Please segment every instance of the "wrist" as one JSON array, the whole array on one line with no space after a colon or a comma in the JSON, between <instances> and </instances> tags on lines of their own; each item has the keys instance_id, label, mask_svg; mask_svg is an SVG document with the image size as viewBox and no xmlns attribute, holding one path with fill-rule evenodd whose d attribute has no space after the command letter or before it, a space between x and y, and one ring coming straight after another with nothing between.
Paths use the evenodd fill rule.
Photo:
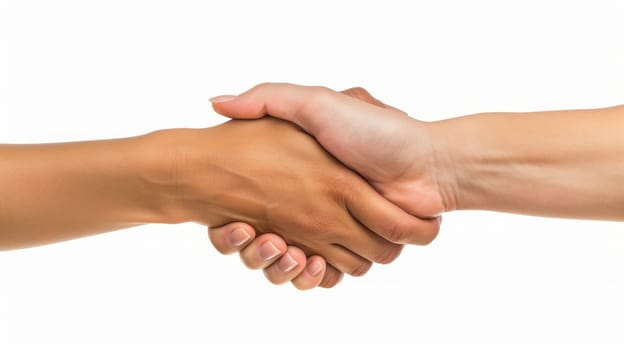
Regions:
<instances>
[{"instance_id":1,"label":"wrist","mask_svg":"<svg viewBox=\"0 0 624 350\"><path fill-rule=\"evenodd\" d=\"M504 204L498 203L501 191L508 191L511 180L515 173L514 169L519 169L524 165L523 154L514 153L506 144L518 142L512 137L517 133L511 125L505 125L507 118L502 118L501 113L483 113L434 122L429 124L437 171L439 175L440 190L448 210L479 210L504 207Z\"/></svg>"},{"instance_id":2,"label":"wrist","mask_svg":"<svg viewBox=\"0 0 624 350\"><path fill-rule=\"evenodd\" d=\"M231 162L227 155L222 150L224 141L214 132L215 128L206 129L172 129L156 131L144 136L142 156L142 173L149 192L152 194L153 202L149 206L154 218L161 223L171 223L196 222L210 226L216 226L224 224L223 217L226 213L220 204L231 188L235 185L227 181L231 176L219 166Z\"/></svg>"},{"instance_id":3,"label":"wrist","mask_svg":"<svg viewBox=\"0 0 624 350\"><path fill-rule=\"evenodd\" d=\"M389 181L385 183L373 183L379 192L387 198L411 214L423 218L433 218L446 211L456 210L457 206L455 179L455 173L452 166L453 162L449 159L450 153L445 139L446 135L441 125L437 123L426 122L411 118L405 117L407 123L401 124L401 128L396 131L394 152L387 155L387 159L395 160L385 167L400 170L391 176Z\"/></svg>"},{"instance_id":4,"label":"wrist","mask_svg":"<svg viewBox=\"0 0 624 350\"><path fill-rule=\"evenodd\" d=\"M153 223L173 224L194 221L194 217L184 203L183 182L181 172L187 166L183 157L186 135L191 131L184 129L169 129L155 131L136 138L134 157L143 186L141 189L143 193L139 204L148 219Z\"/></svg>"},{"instance_id":5,"label":"wrist","mask_svg":"<svg viewBox=\"0 0 624 350\"><path fill-rule=\"evenodd\" d=\"M467 169L467 165L470 164L469 149L470 146L461 134L455 122L451 119L425 123L431 146L432 162L432 170L438 189L439 195L443 203L444 211L450 211L466 209L466 188L470 187L470 176L466 175Z\"/></svg>"}]
</instances>

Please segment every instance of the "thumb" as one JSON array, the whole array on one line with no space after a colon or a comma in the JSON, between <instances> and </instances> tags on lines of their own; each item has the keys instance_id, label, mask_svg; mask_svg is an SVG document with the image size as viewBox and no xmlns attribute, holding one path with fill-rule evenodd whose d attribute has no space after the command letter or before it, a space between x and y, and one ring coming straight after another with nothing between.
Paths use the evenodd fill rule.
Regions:
<instances>
[{"instance_id":1,"label":"thumb","mask_svg":"<svg viewBox=\"0 0 624 350\"><path fill-rule=\"evenodd\" d=\"M316 125L322 122L319 116L312 118L309 112L311 104L320 101L327 102L327 98L336 95L335 91L322 87L301 86L287 83L263 83L237 96L225 95L210 98L214 110L224 116L236 119L256 119L269 115L273 117L293 122L309 131L313 131Z\"/></svg>"}]
</instances>

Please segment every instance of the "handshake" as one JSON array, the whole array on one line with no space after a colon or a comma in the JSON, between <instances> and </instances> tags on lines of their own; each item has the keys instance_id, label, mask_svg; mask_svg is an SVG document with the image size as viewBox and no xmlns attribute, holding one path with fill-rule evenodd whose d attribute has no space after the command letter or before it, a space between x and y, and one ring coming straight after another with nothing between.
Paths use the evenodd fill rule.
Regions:
<instances>
[{"instance_id":1,"label":"handshake","mask_svg":"<svg viewBox=\"0 0 624 350\"><path fill-rule=\"evenodd\" d=\"M442 211L456 204L452 194L441 190L431 136L426 124L408 117L404 112L381 103L361 88L353 88L340 93L321 87L307 87L284 84L262 84L238 96L221 96L210 99L215 110L221 114L236 119L261 119L252 122L233 121L218 127L238 135L228 141L227 150L236 150L237 156L226 161L227 172L240 178L228 188L229 196L237 198L231 209L245 211L243 218L246 223L233 223L209 230L210 238L217 249L223 253L240 252L243 261L249 268L264 269L266 277L274 283L292 282L297 288L306 289L316 286L331 287L340 281L343 273L358 276L365 274L373 263L389 263L399 256L404 243L427 244L438 234ZM242 208L258 208L253 214ZM241 220L234 216L222 221ZM256 237L256 233L268 233Z\"/></svg>"},{"instance_id":2,"label":"handshake","mask_svg":"<svg viewBox=\"0 0 624 350\"><path fill-rule=\"evenodd\" d=\"M208 129L170 129L125 139L42 145L0 145L0 158L4 163L0 179L0 249L21 248L149 223L197 222L209 227L210 240L221 253L239 252L247 267L264 270L271 283L292 282L298 289L335 286L345 273L356 276L364 275L374 263L390 263L399 255L403 244L429 244L439 232L442 212L462 209L491 210L542 216L611 220L624 220L624 106L598 109L523 113L485 113L427 123L409 117L405 112L380 102L359 87L340 92L321 87L307 87L288 84L262 84L237 96L221 96L210 99L216 112L235 120Z\"/></svg>"}]
</instances>

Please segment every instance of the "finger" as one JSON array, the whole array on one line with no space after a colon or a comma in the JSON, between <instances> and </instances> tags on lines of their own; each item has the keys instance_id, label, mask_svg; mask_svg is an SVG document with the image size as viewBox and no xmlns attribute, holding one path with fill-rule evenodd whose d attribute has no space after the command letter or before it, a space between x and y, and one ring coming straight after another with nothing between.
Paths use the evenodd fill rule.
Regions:
<instances>
[{"instance_id":1,"label":"finger","mask_svg":"<svg viewBox=\"0 0 624 350\"><path fill-rule=\"evenodd\" d=\"M237 96L227 95L214 97L210 99L214 110L218 113L227 117L239 119L255 119L270 115L274 117L294 122L308 131L314 131L314 125L323 121L317 119L330 116L320 115L315 118L305 118L306 105L313 101L318 101L338 94L329 88L304 86L285 83L263 83Z\"/></svg>"},{"instance_id":2,"label":"finger","mask_svg":"<svg viewBox=\"0 0 624 350\"><path fill-rule=\"evenodd\" d=\"M399 244L414 244L425 245L431 243L435 238L439 232L440 222L437 218L423 219L410 215L375 191L362 179L358 179L357 182L351 182L357 185L351 188L346 198L348 198L346 204L349 211L355 218L365 226L382 237L392 242Z\"/></svg>"},{"instance_id":3,"label":"finger","mask_svg":"<svg viewBox=\"0 0 624 350\"><path fill-rule=\"evenodd\" d=\"M360 236L359 239L343 241L337 242L354 253L370 261L381 264L388 264L394 261L401 253L403 245L401 244L394 243L371 231L361 226L361 224L357 223L366 234Z\"/></svg>"},{"instance_id":4,"label":"finger","mask_svg":"<svg viewBox=\"0 0 624 350\"><path fill-rule=\"evenodd\" d=\"M362 276L369 270L372 265L372 262L364 258L344 247L338 244L334 244L325 248L323 254L328 262L333 266L340 271L353 276Z\"/></svg>"},{"instance_id":5,"label":"finger","mask_svg":"<svg viewBox=\"0 0 624 350\"><path fill-rule=\"evenodd\" d=\"M339 244L354 253L368 260L378 263L387 264L395 260L400 254L403 246L392 242L384 238L363 225L356 218L352 218L351 223L351 228L348 233L336 236L335 243Z\"/></svg>"},{"instance_id":6,"label":"finger","mask_svg":"<svg viewBox=\"0 0 624 350\"><path fill-rule=\"evenodd\" d=\"M337 269L333 266L329 264L326 264L326 269L320 284L318 285L323 288L332 288L343 280L344 274Z\"/></svg>"},{"instance_id":7,"label":"finger","mask_svg":"<svg viewBox=\"0 0 624 350\"><path fill-rule=\"evenodd\" d=\"M208 234L209 238L215 248L222 254L231 254L239 251L252 241L255 236L255 230L250 225L243 223L231 223L220 227L208 228Z\"/></svg>"},{"instance_id":8,"label":"finger","mask_svg":"<svg viewBox=\"0 0 624 350\"><path fill-rule=\"evenodd\" d=\"M240 252L241 259L248 268L255 269L263 269L269 266L278 260L287 250L286 242L280 237L274 234L267 233L269 234L263 234L259 236Z\"/></svg>"},{"instance_id":9,"label":"finger","mask_svg":"<svg viewBox=\"0 0 624 350\"><path fill-rule=\"evenodd\" d=\"M306 254L300 249L293 246L288 246L286 252L274 263L263 270L266 277L271 283L278 284L282 284L292 280L303 271L306 266Z\"/></svg>"},{"instance_id":10,"label":"finger","mask_svg":"<svg viewBox=\"0 0 624 350\"><path fill-rule=\"evenodd\" d=\"M323 279L327 266L325 259L317 255L307 258L305 269L295 277L292 281L293 285L298 289L302 290L306 290L311 289L320 285Z\"/></svg>"},{"instance_id":11,"label":"finger","mask_svg":"<svg viewBox=\"0 0 624 350\"><path fill-rule=\"evenodd\" d=\"M218 113L231 118L242 119L256 119L269 115L294 122L309 131L313 131L314 125L317 118L322 118L322 115L310 120L301 114L306 112L304 107L314 100L336 94L333 90L323 87L303 86L285 83L262 83L238 96L232 95L224 95L210 98L214 110ZM376 106L394 110L406 115L404 111L379 101L363 88L359 87L355 87L342 91L342 94L352 97ZM317 122L321 124L322 120Z\"/></svg>"}]
</instances>

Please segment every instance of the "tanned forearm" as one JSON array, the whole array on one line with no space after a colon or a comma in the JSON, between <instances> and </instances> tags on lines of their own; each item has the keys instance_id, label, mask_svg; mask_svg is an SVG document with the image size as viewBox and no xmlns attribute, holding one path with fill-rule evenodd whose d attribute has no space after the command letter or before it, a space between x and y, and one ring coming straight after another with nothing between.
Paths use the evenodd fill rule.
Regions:
<instances>
[{"instance_id":1,"label":"tanned forearm","mask_svg":"<svg viewBox=\"0 0 624 350\"><path fill-rule=\"evenodd\" d=\"M372 262L389 262L399 254L401 247L377 236L390 234L398 221L411 232L419 231L425 222L407 214L372 189L369 184L331 157L315 140L292 124L274 119L266 118L258 121L232 121L208 129L179 129L163 130L133 138L72 143L39 145L3 145L0 150L0 249L12 249L59 241L146 223L168 223L195 222L211 227L221 226L235 221L246 221L256 232L271 232L281 235L289 244L298 246L308 255L318 254L339 271L356 275L365 273Z\"/></svg>"},{"instance_id":2,"label":"tanned forearm","mask_svg":"<svg viewBox=\"0 0 624 350\"><path fill-rule=\"evenodd\" d=\"M147 177L153 156L141 146L144 136L126 139L37 145L0 145L0 250L36 245L119 229L145 223L166 221L166 196L155 190L153 180Z\"/></svg>"}]
</instances>

